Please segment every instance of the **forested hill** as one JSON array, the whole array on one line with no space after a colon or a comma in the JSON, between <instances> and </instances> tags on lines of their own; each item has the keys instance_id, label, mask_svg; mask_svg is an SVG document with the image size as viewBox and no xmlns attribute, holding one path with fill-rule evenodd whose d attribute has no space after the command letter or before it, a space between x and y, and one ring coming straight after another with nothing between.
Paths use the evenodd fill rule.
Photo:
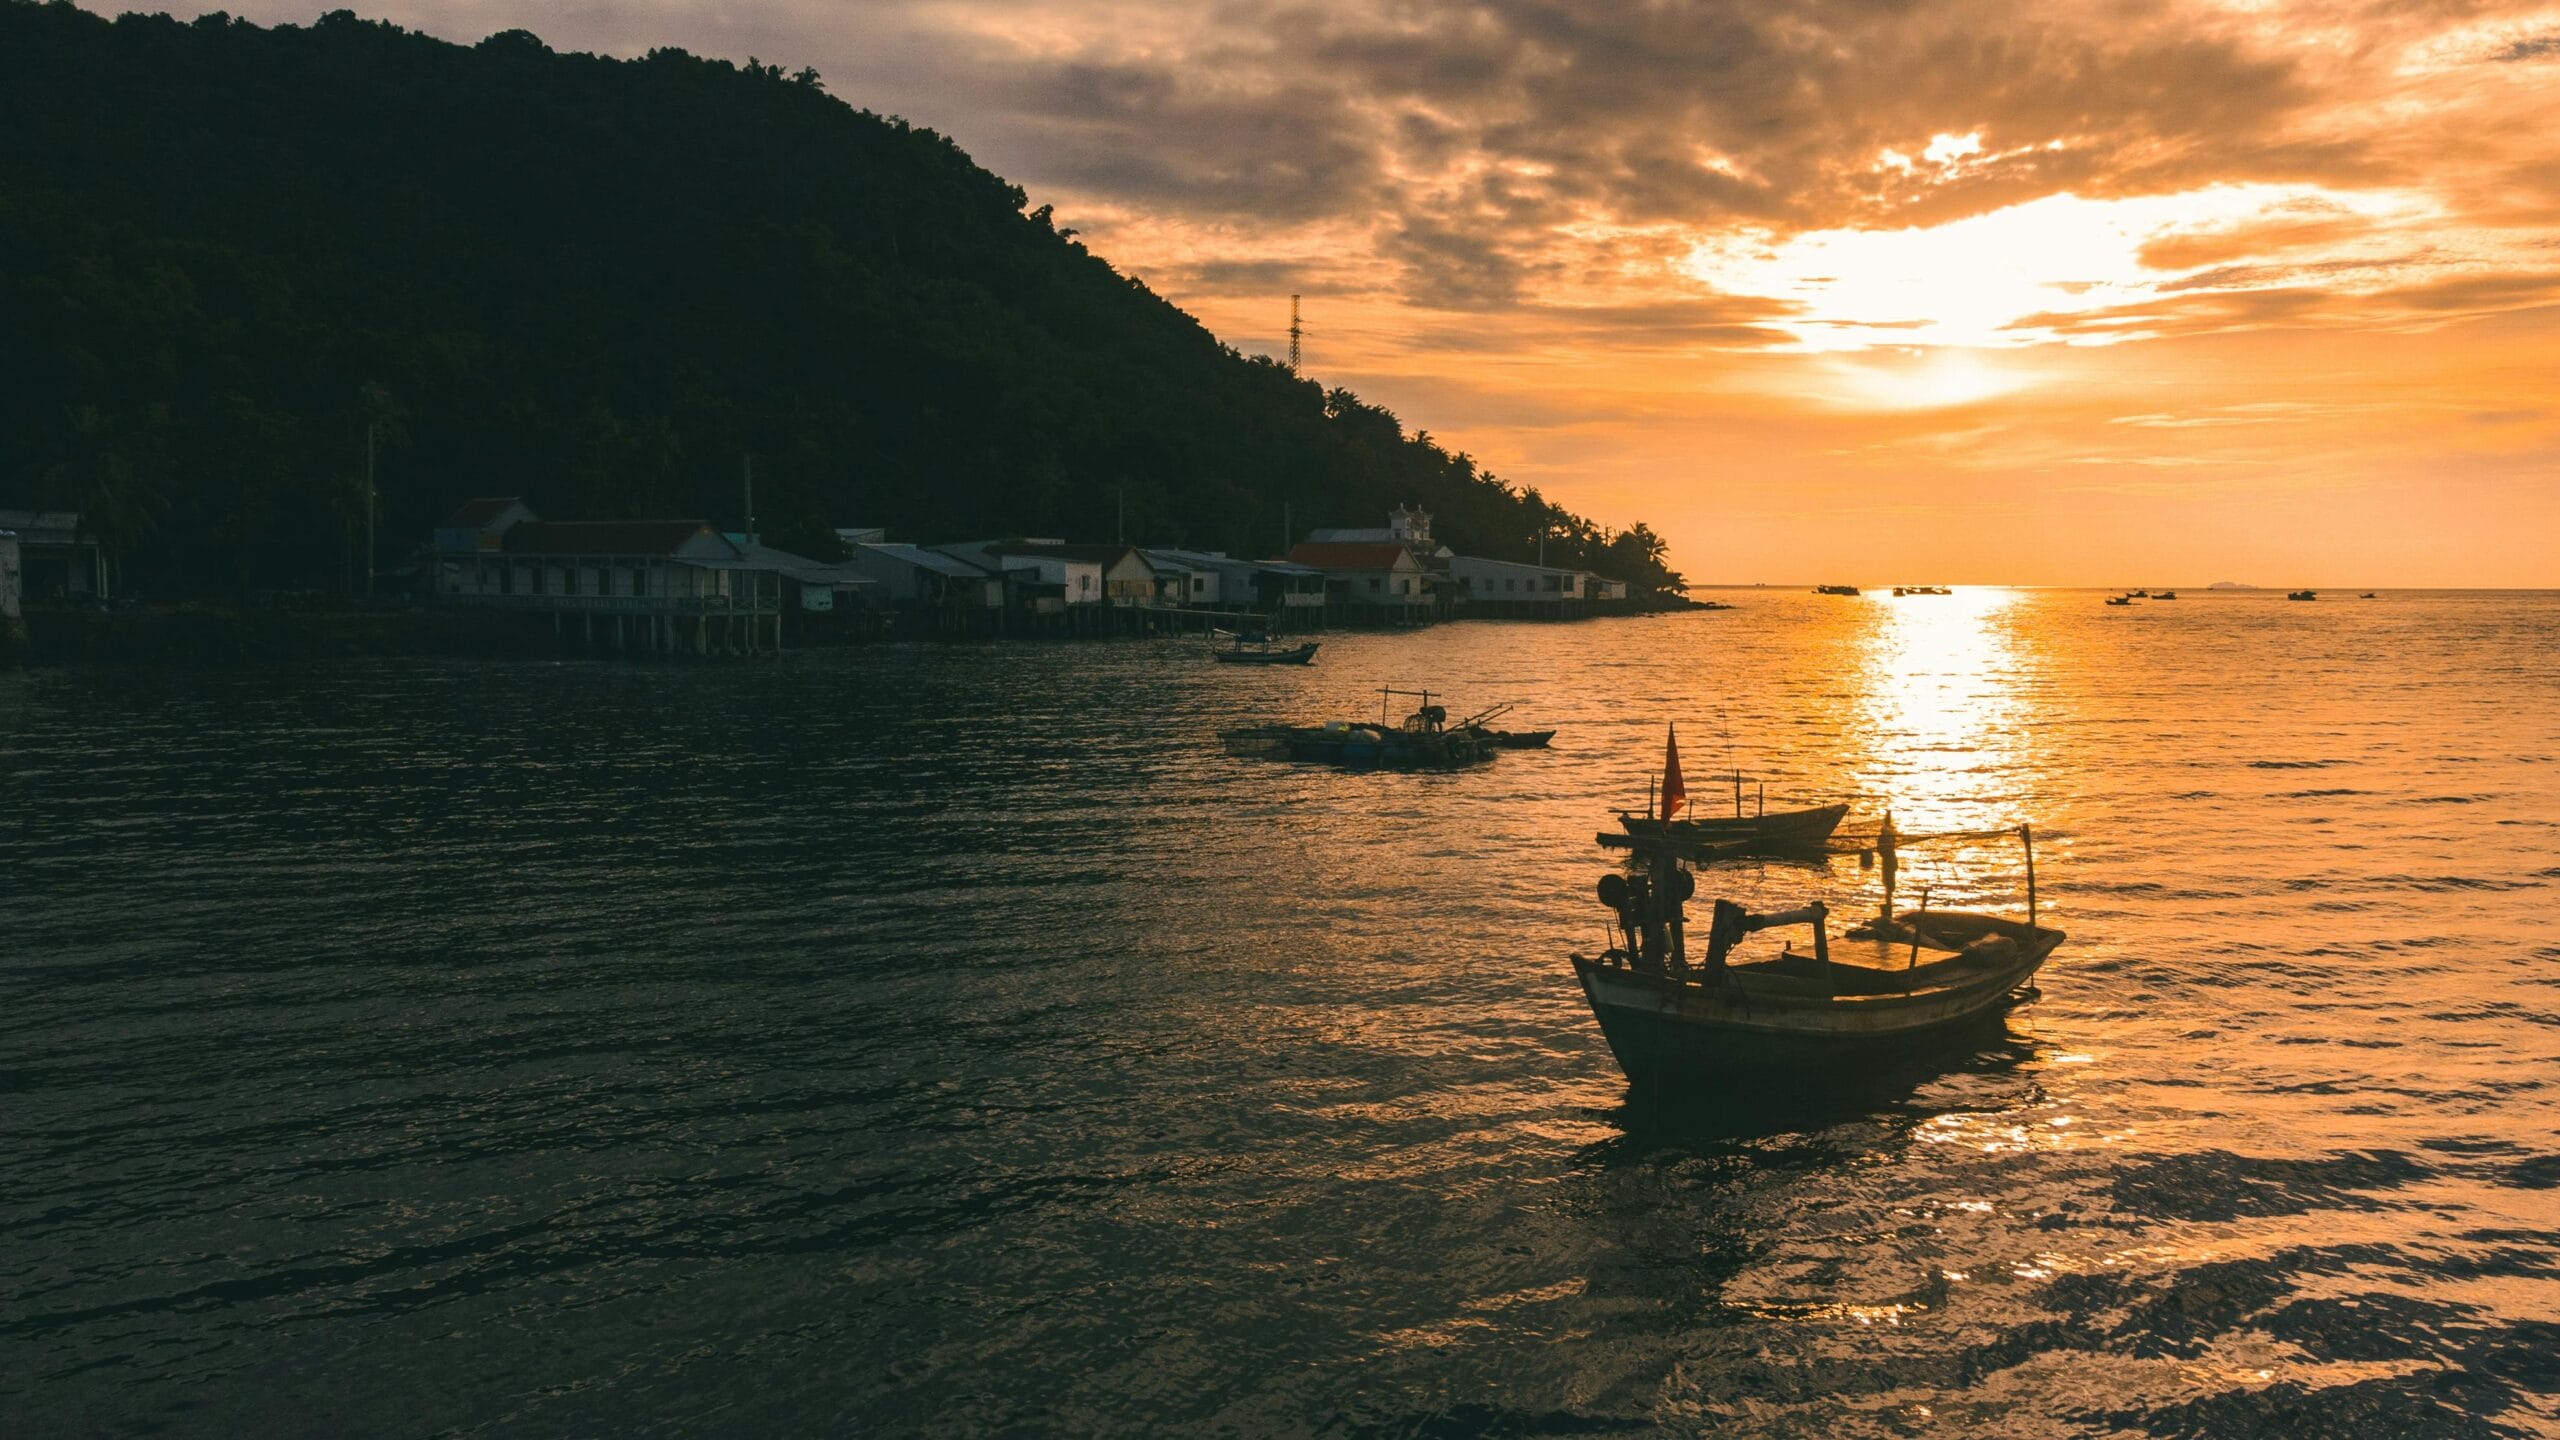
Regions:
<instances>
[{"instance_id":1,"label":"forested hill","mask_svg":"<svg viewBox=\"0 0 2560 1440\"><path fill-rule=\"evenodd\" d=\"M377 436L382 559L392 562L462 497L519 491L557 518L682 514L739 524L741 456L754 455L758 514L768 538L821 550L828 525L874 523L925 540L1011 533L1109 540L1121 505L1130 537L1267 555L1282 543L1284 504L1299 527L1375 525L1400 501L1432 509L1440 538L1467 552L1526 558L1543 523L1567 536L1548 553L1638 582L1669 580L1649 531L1609 535L1404 430L1394 415L1237 351L1081 246L942 135L848 107L809 73L661 51L632 62L554 52L523 31L460 47L338 11L306 29L128 15L111 21L67 5L0 1L0 507L80 507L124 546L132 581L165 594L344 585L361 521L366 430Z\"/></svg>"}]
</instances>

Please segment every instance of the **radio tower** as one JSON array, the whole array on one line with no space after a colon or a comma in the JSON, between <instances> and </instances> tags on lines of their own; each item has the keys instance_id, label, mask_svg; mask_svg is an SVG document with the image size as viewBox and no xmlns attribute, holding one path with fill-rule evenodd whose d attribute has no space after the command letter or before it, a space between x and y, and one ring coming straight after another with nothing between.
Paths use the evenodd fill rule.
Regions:
<instances>
[{"instance_id":1,"label":"radio tower","mask_svg":"<svg viewBox=\"0 0 2560 1440\"><path fill-rule=\"evenodd\" d=\"M1289 367L1294 374L1300 367L1302 330L1300 322L1299 295L1293 294L1291 298L1291 321L1289 331Z\"/></svg>"}]
</instances>

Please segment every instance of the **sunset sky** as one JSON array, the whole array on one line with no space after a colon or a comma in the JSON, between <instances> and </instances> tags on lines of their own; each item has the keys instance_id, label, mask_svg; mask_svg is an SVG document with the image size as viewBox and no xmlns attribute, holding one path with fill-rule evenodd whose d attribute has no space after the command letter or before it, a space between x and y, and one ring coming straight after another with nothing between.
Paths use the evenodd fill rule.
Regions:
<instances>
[{"instance_id":1,"label":"sunset sky","mask_svg":"<svg viewBox=\"0 0 2560 1440\"><path fill-rule=\"evenodd\" d=\"M1246 350L1284 354L1289 294L1306 296L1306 369L1605 524L1649 520L1694 581L2560 585L2560 3L2164 3L1419 0L1307 5L1186 0L389 0L362 12L462 42L520 25L560 48L632 55L658 45L820 69L835 96L945 131L1118 264ZM325 5L231 0L235 15L305 24Z\"/></svg>"}]
</instances>

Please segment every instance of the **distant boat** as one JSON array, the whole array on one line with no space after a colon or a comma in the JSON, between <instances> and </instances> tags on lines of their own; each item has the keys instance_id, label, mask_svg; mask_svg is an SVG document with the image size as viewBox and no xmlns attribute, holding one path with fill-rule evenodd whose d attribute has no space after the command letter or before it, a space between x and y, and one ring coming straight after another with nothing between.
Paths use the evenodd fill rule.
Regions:
<instances>
[{"instance_id":1,"label":"distant boat","mask_svg":"<svg viewBox=\"0 0 2560 1440\"><path fill-rule=\"evenodd\" d=\"M2164 590L2149 597L2156 600L2177 600L2179 595L2173 590Z\"/></svg>"},{"instance_id":2,"label":"distant boat","mask_svg":"<svg viewBox=\"0 0 2560 1440\"><path fill-rule=\"evenodd\" d=\"M1952 593L1946 586L1895 586L1892 593L1896 596L1944 596Z\"/></svg>"},{"instance_id":3,"label":"distant boat","mask_svg":"<svg viewBox=\"0 0 2560 1440\"><path fill-rule=\"evenodd\" d=\"M1848 596L1856 596L1861 593L1858 587L1847 585L1820 585L1815 588L1814 593L1827 595Z\"/></svg>"},{"instance_id":4,"label":"distant boat","mask_svg":"<svg viewBox=\"0 0 2560 1440\"><path fill-rule=\"evenodd\" d=\"M2120 596L2106 599L2104 603L2109 606L2129 606L2132 602L2132 596Z\"/></svg>"},{"instance_id":5,"label":"distant boat","mask_svg":"<svg viewBox=\"0 0 2560 1440\"><path fill-rule=\"evenodd\" d=\"M1696 877L1667 852L1652 855L1645 874L1603 876L1597 894L1616 916L1612 947L1595 958L1572 955L1574 972L1609 1047L1630 1081L1640 1086L1666 1085L1736 1071L1801 1070L1833 1075L1863 1059L1893 1053L1998 1014L2024 988L2066 936L2036 923L2032 839L2029 828L1896 840L1888 820L1879 845L1886 888L1879 914L1832 942L1824 903L1757 916L1731 901L1717 900L1696 961L1686 945L1685 904L1695 893ZM1892 887L1897 844L2015 834L2027 848L2027 918L2022 921L1974 911L1893 911ZM1737 959L1737 946L1756 933L1799 924L1813 928L1813 949Z\"/></svg>"},{"instance_id":6,"label":"distant boat","mask_svg":"<svg viewBox=\"0 0 2560 1440\"><path fill-rule=\"evenodd\" d=\"M2129 598L2139 599L2150 598L2148 590L2134 590L2136 591L2126 592Z\"/></svg>"},{"instance_id":7,"label":"distant boat","mask_svg":"<svg viewBox=\"0 0 2560 1440\"><path fill-rule=\"evenodd\" d=\"M2316 591L2306 589L2288 592L2286 599L2294 601L2312 601L2317 599Z\"/></svg>"},{"instance_id":8,"label":"distant boat","mask_svg":"<svg viewBox=\"0 0 2560 1440\"><path fill-rule=\"evenodd\" d=\"M2371 599L2376 598L2376 592L2362 592L2359 598L2366 599Z\"/></svg>"},{"instance_id":9,"label":"distant boat","mask_svg":"<svg viewBox=\"0 0 2560 1440\"><path fill-rule=\"evenodd\" d=\"M1220 663L1266 665L1305 665L1310 663L1319 649L1319 642L1308 642L1293 648L1275 648L1267 640L1257 647L1240 642L1231 648L1212 652L1212 658Z\"/></svg>"}]
</instances>

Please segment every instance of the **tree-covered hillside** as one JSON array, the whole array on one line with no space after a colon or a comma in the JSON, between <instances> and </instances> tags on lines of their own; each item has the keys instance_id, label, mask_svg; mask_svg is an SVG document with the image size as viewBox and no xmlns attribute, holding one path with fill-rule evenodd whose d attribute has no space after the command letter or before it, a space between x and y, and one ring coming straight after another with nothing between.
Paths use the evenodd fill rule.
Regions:
<instances>
[{"instance_id":1,"label":"tree-covered hillside","mask_svg":"<svg viewBox=\"0 0 2560 1440\"><path fill-rule=\"evenodd\" d=\"M346 585L362 527L367 429L379 443L380 557L393 561L462 497L519 492L559 518L680 513L739 523L741 456L755 456L757 512L769 537L818 549L827 525L869 523L927 540L1006 533L1109 539L1121 506L1130 537L1264 554L1280 545L1285 504L1299 526L1375 524L1400 501L1434 510L1441 538L1467 552L1525 559L1551 526L1549 553L1642 583L1669 581L1649 531L1609 535L1404 430L1394 415L1237 352L1076 242L941 135L847 107L808 74L660 51L633 62L554 52L523 31L460 47L338 12L306 29L128 15L111 21L65 4L0 3L0 503L88 510L125 552L130 582L165 595Z\"/></svg>"}]
</instances>

